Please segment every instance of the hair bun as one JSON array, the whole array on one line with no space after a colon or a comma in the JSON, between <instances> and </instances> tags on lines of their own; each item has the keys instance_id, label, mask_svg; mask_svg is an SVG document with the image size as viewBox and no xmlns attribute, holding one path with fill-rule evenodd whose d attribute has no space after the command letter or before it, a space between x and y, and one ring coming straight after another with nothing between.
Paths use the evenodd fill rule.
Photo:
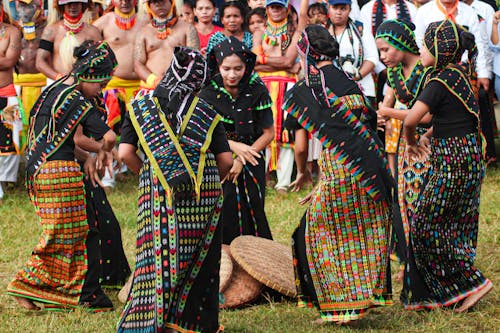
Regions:
<instances>
[{"instance_id":1,"label":"hair bun","mask_svg":"<svg viewBox=\"0 0 500 333\"><path fill-rule=\"evenodd\" d=\"M73 52L73 57L80 59L86 56L87 56L90 51L90 47L94 42L90 40L85 40L80 46L76 47L75 48Z\"/></svg>"},{"instance_id":2,"label":"hair bun","mask_svg":"<svg viewBox=\"0 0 500 333\"><path fill-rule=\"evenodd\" d=\"M469 32L463 31L460 34L460 44L462 47L463 48L467 50L471 50L476 45L475 42L475 38L473 34Z\"/></svg>"}]
</instances>

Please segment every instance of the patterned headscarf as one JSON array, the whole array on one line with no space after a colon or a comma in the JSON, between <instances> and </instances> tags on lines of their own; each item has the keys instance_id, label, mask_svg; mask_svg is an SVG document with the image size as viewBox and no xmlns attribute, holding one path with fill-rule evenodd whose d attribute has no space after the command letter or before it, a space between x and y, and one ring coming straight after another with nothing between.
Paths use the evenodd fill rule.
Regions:
<instances>
[{"instance_id":1,"label":"patterned headscarf","mask_svg":"<svg viewBox=\"0 0 500 333\"><path fill-rule=\"evenodd\" d=\"M429 51L431 55L435 58L434 69L441 69L445 67L449 64L456 64L460 62L461 57L465 50L460 46L460 34L466 30L458 26L452 20L443 20L445 21L434 22L430 23L426 30L424 38L424 45ZM469 51L469 59L472 64L477 54L477 50L476 46L473 50Z\"/></svg>"},{"instance_id":2,"label":"patterned headscarf","mask_svg":"<svg viewBox=\"0 0 500 333\"><path fill-rule=\"evenodd\" d=\"M205 59L199 51L194 49L182 46L174 47L173 58L170 67L168 68L163 77L152 94L159 99L164 112L177 112L177 121L181 124L183 115L183 106L185 103L185 99L199 91L207 79L207 64Z\"/></svg>"},{"instance_id":3,"label":"patterned headscarf","mask_svg":"<svg viewBox=\"0 0 500 333\"><path fill-rule=\"evenodd\" d=\"M240 82L240 85L245 84L250 77L254 69L256 60L256 55L249 49L243 43L233 36L231 36L215 46L207 56L208 67L211 72L211 78L218 73L218 68L225 58L234 54L238 56L245 64L245 72L243 77Z\"/></svg>"},{"instance_id":4,"label":"patterned headscarf","mask_svg":"<svg viewBox=\"0 0 500 333\"><path fill-rule=\"evenodd\" d=\"M75 49L73 55L76 59L71 73L75 78L76 83L81 81L88 82L100 82L111 79L114 71L118 64L114 53L107 42L86 41L83 44Z\"/></svg>"},{"instance_id":5,"label":"patterned headscarf","mask_svg":"<svg viewBox=\"0 0 500 333\"><path fill-rule=\"evenodd\" d=\"M418 54L419 50L415 40L415 36L414 31L415 27L413 23L400 20L386 20L378 27L377 32L375 38L381 38L389 44L399 50L405 52L409 52L413 54Z\"/></svg>"},{"instance_id":6,"label":"patterned headscarf","mask_svg":"<svg viewBox=\"0 0 500 333\"><path fill-rule=\"evenodd\" d=\"M309 41L308 32L314 29L324 30L330 38L332 43L337 43L333 37L325 28L320 25L310 25L303 31L297 43L298 53L305 58L305 80L307 85L315 91L318 102L324 105L330 106L327 97L326 99L327 94L326 90L325 79L322 71L317 67L317 63L321 61L333 61L333 58L327 55L321 53L321 50L316 50Z\"/></svg>"}]
</instances>

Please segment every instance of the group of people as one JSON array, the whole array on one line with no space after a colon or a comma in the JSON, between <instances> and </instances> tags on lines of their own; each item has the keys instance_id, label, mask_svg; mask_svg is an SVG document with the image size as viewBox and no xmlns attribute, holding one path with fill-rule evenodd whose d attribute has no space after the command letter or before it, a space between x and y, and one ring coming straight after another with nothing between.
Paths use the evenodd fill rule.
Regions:
<instances>
[{"instance_id":1,"label":"group of people","mask_svg":"<svg viewBox=\"0 0 500 333\"><path fill-rule=\"evenodd\" d=\"M467 311L492 289L492 283L474 266L481 184L492 141L489 89L491 56L486 35L491 30L491 45L497 45L500 13L491 12L489 27L470 6L454 0L433 0L418 9L410 2L372 0L359 8L355 0L331 0L326 4L302 0L296 13L286 0L249 1L250 11L239 1L224 2L219 11L222 28L215 24L216 2L205 0L180 8L169 0L147 0L141 4L149 17L140 17L138 5L131 0L114 0L102 16L89 25L82 14L89 6L88 0L59 0L55 9L63 18L47 25L36 0L16 0L20 25L11 24L3 9L0 27L0 99L2 111L0 174L17 174L19 151L26 151L26 185L44 231L29 260L9 284L7 292L27 309L65 309L82 306L94 312L112 309L112 304L100 287L107 284L123 285L130 272L121 244L119 225L109 205L100 175L112 186L114 173L121 162L139 176L138 217L135 268L131 276L131 288L117 328L119 332L217 332L223 329L218 322L221 244L230 244L235 237L247 234L273 239L264 208L267 173L276 169L278 192L299 191L311 178L310 161L318 160L318 183L300 203L308 205L292 239L299 305L316 307L321 314L316 323L333 322L347 324L363 317L371 307L393 304L389 256L393 250L401 262L402 302L406 309L449 307L459 312ZM437 6L432 21L420 12L430 6ZM252 23L253 32L246 31L246 19ZM16 99L15 82L22 89ZM197 21L191 23L190 7ZM113 242L98 242L108 236Z\"/></svg>"}]
</instances>

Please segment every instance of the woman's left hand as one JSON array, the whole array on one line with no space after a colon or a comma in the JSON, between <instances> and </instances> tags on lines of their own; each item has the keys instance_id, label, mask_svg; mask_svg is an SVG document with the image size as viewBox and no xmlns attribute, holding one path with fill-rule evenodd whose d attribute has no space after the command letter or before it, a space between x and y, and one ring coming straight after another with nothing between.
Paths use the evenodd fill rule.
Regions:
<instances>
[{"instance_id":1,"label":"woman's left hand","mask_svg":"<svg viewBox=\"0 0 500 333\"><path fill-rule=\"evenodd\" d=\"M235 158L237 159L234 159L233 165L230 170L226 176L222 181L222 183L223 183L228 180L234 182L232 183L236 183L238 178L242 171L244 166L243 167L243 163L238 159L240 158Z\"/></svg>"},{"instance_id":2,"label":"woman's left hand","mask_svg":"<svg viewBox=\"0 0 500 333\"><path fill-rule=\"evenodd\" d=\"M90 179L91 184L96 188L98 183L101 187L105 187L102 183L96 167L97 161L96 157L93 156L89 154L84 164L84 171L85 177L88 181Z\"/></svg>"}]
</instances>

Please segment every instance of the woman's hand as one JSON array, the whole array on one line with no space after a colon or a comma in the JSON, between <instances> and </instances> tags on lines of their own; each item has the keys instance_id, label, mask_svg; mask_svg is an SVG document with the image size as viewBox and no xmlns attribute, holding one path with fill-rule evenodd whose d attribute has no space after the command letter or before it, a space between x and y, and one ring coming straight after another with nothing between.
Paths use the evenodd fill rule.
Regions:
<instances>
[{"instance_id":1,"label":"woman's hand","mask_svg":"<svg viewBox=\"0 0 500 333\"><path fill-rule=\"evenodd\" d=\"M97 161L96 157L93 156L89 154L84 164L84 171L85 177L88 181L90 179L91 184L95 187L96 187L98 183L101 187L104 187L102 183L96 167Z\"/></svg>"},{"instance_id":2,"label":"woman's hand","mask_svg":"<svg viewBox=\"0 0 500 333\"><path fill-rule=\"evenodd\" d=\"M96 165L97 171L102 174L103 176L106 169L108 170L110 176L114 175L113 174L113 169L112 165L113 161L113 154L104 150L100 149L97 153L97 158Z\"/></svg>"},{"instance_id":3,"label":"woman's hand","mask_svg":"<svg viewBox=\"0 0 500 333\"><path fill-rule=\"evenodd\" d=\"M222 181L223 184L226 180L227 180L231 181L236 184L238 178L242 171L244 166L243 164L238 157L234 160L233 165L230 170L226 176Z\"/></svg>"},{"instance_id":4,"label":"woman's hand","mask_svg":"<svg viewBox=\"0 0 500 333\"><path fill-rule=\"evenodd\" d=\"M422 144L417 144L409 145L409 143L406 147L406 151L408 155L409 160L414 161L422 161L426 159L430 154L430 150L428 146L426 146L426 143L422 142Z\"/></svg>"},{"instance_id":5,"label":"woman's hand","mask_svg":"<svg viewBox=\"0 0 500 333\"><path fill-rule=\"evenodd\" d=\"M303 198L299 199L299 204L302 205L308 204L310 202L317 191L318 189L318 184Z\"/></svg>"},{"instance_id":6,"label":"woman's hand","mask_svg":"<svg viewBox=\"0 0 500 333\"><path fill-rule=\"evenodd\" d=\"M301 190L305 184L311 181L312 181L312 177L311 173L307 168L304 173L300 172L297 172L296 179L290 185L291 192L297 192Z\"/></svg>"},{"instance_id":7,"label":"woman's hand","mask_svg":"<svg viewBox=\"0 0 500 333\"><path fill-rule=\"evenodd\" d=\"M242 160L240 161L244 166L247 162L254 166L258 165L257 157L258 158L262 157L261 156L255 149L254 147L245 144L240 142L237 142L233 141L231 145L231 149L238 157L238 158Z\"/></svg>"}]
</instances>

